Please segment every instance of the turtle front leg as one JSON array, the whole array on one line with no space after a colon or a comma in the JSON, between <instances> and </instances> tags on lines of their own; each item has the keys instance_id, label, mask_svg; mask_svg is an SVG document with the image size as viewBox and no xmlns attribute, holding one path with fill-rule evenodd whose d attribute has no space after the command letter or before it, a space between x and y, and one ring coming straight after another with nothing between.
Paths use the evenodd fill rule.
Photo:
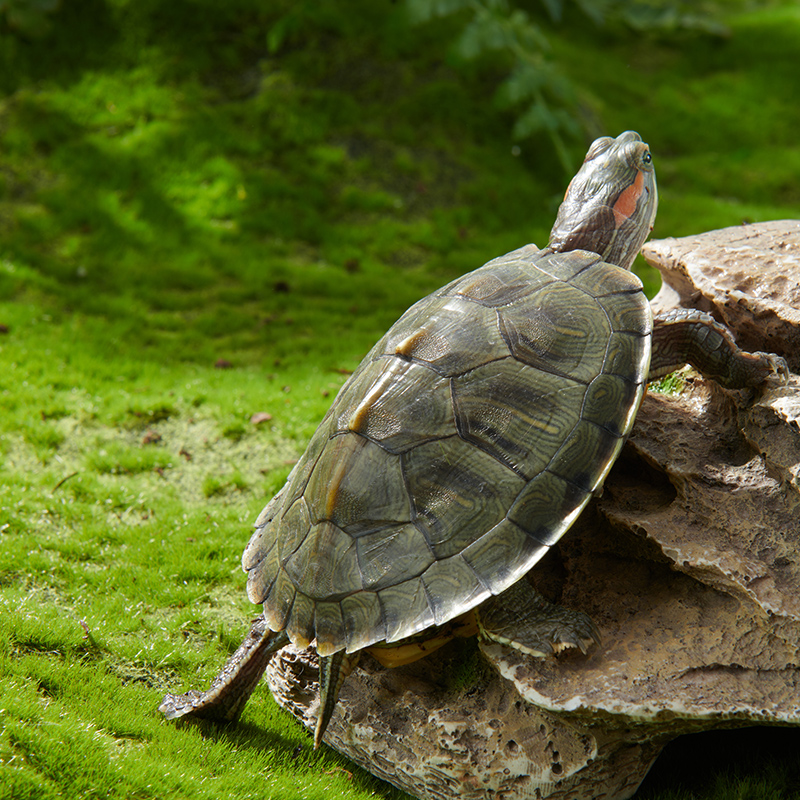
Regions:
<instances>
[{"instance_id":1,"label":"turtle front leg","mask_svg":"<svg viewBox=\"0 0 800 800\"><path fill-rule=\"evenodd\" d=\"M290 642L285 632L275 633L269 630L263 616L259 616L254 622L248 635L205 692L192 690L182 695L167 694L157 709L169 719L190 716L215 720L221 722L231 722L237 720L244 706L260 680L273 654Z\"/></svg>"},{"instance_id":2,"label":"turtle front leg","mask_svg":"<svg viewBox=\"0 0 800 800\"><path fill-rule=\"evenodd\" d=\"M652 337L652 355L648 379L652 380L663 376L689 363L705 377L712 379L724 387L736 389L757 386L774 373L786 382L789 374L786 360L773 354L760 352L750 353L743 351L737 346L729 329L719 323L708 314L694 309L674 309L655 319Z\"/></svg>"},{"instance_id":3,"label":"turtle front leg","mask_svg":"<svg viewBox=\"0 0 800 800\"><path fill-rule=\"evenodd\" d=\"M583 612L568 609L549 602L541 595L523 578L504 592L487 600L478 608L477 615L480 635L533 656L542 657L573 647L586 654L591 645L600 643L599 632L590 617Z\"/></svg>"}]
</instances>

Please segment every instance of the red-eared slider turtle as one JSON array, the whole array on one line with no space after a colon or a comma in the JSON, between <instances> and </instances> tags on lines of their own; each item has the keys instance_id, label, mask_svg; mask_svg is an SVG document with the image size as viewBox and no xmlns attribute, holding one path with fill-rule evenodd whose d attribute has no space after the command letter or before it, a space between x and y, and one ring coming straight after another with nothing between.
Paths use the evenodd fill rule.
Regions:
<instances>
[{"instance_id":1,"label":"red-eared slider turtle","mask_svg":"<svg viewBox=\"0 0 800 800\"><path fill-rule=\"evenodd\" d=\"M595 140L566 194L545 250L529 245L492 261L413 305L375 346L342 389L283 488L261 513L242 560L250 600L263 605L263 615L207 692L165 697L160 708L169 718L188 715L234 720L264 671L271 654L290 640L301 649L314 641L320 660L320 709L314 744L321 741L341 684L361 650L380 643L396 643L445 625L475 608L481 634L538 656L572 645L585 649L597 635L587 615L550 605L522 578L567 530L602 483L630 431L648 380L688 363L726 387L753 387L773 373L787 374L785 362L774 355L739 351L728 331L700 311L678 311L654 322L639 279L628 270L653 225L657 204L656 182L649 147L631 131Z\"/></svg>"}]
</instances>

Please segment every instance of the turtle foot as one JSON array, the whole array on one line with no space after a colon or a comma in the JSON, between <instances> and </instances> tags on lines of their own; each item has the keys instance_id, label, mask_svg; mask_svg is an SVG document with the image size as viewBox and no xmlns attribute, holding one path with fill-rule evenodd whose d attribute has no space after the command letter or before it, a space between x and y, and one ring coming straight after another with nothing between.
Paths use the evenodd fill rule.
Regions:
<instances>
[{"instance_id":1,"label":"turtle foot","mask_svg":"<svg viewBox=\"0 0 800 800\"><path fill-rule=\"evenodd\" d=\"M480 633L484 638L501 643L535 657L543 657L574 648L586 655L591 646L600 644L600 634L592 619L584 612L566 608L549 602L537 592L523 579L501 594L486 601L478 610Z\"/></svg>"},{"instance_id":2,"label":"turtle foot","mask_svg":"<svg viewBox=\"0 0 800 800\"><path fill-rule=\"evenodd\" d=\"M592 620L586 613L553 605L548 615L538 620L526 630L518 631L511 646L530 655L542 657L574 648L579 649L584 656L592 645L600 645L600 634Z\"/></svg>"},{"instance_id":3,"label":"turtle foot","mask_svg":"<svg viewBox=\"0 0 800 800\"><path fill-rule=\"evenodd\" d=\"M158 708L168 720L189 716L224 722L235 721L261 678L272 655L289 641L285 632L273 633L269 630L262 615L253 622L251 629L240 646L224 666L207 691L191 690L181 695L166 694Z\"/></svg>"},{"instance_id":4,"label":"turtle foot","mask_svg":"<svg viewBox=\"0 0 800 800\"><path fill-rule=\"evenodd\" d=\"M782 357L769 353L758 351L752 354L762 359L768 371L767 378L783 385L788 384L790 377L790 372L786 360Z\"/></svg>"}]
</instances>

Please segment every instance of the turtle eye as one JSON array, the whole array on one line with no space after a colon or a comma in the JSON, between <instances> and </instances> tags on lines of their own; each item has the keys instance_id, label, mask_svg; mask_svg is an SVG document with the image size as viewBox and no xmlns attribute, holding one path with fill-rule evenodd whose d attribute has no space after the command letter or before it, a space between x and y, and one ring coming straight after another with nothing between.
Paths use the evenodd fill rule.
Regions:
<instances>
[{"instance_id":1,"label":"turtle eye","mask_svg":"<svg viewBox=\"0 0 800 800\"><path fill-rule=\"evenodd\" d=\"M629 148L625 155L625 159L630 168L637 170L642 170L649 172L653 170L652 161L652 156L648 146L643 143L639 142L633 147Z\"/></svg>"}]
</instances>

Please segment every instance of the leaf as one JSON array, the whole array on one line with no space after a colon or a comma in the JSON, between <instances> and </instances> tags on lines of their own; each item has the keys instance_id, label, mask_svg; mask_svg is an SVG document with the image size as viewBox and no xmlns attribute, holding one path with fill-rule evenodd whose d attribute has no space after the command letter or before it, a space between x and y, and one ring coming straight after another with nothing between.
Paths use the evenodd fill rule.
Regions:
<instances>
[{"instance_id":1,"label":"leaf","mask_svg":"<svg viewBox=\"0 0 800 800\"><path fill-rule=\"evenodd\" d=\"M693 30L703 33L724 37L730 34L729 29L710 14L698 12L696 4L679 0L628 0L624 2L618 0L618 16L628 25L638 31L659 31ZM603 2L603 0L581 0L581 2L596 3Z\"/></svg>"},{"instance_id":2,"label":"leaf","mask_svg":"<svg viewBox=\"0 0 800 800\"><path fill-rule=\"evenodd\" d=\"M412 24L422 23L427 22L436 17L443 17L462 10L471 6L470 0L407 0L406 5Z\"/></svg>"},{"instance_id":3,"label":"leaf","mask_svg":"<svg viewBox=\"0 0 800 800\"><path fill-rule=\"evenodd\" d=\"M543 88L546 82L546 75L540 64L536 65L530 62L523 62L516 67L499 89L497 97L498 104L501 108L510 107L532 97Z\"/></svg>"},{"instance_id":4,"label":"leaf","mask_svg":"<svg viewBox=\"0 0 800 800\"><path fill-rule=\"evenodd\" d=\"M604 23L608 13L614 6L616 0L576 0L577 4L583 13L592 20L595 24L600 25Z\"/></svg>"},{"instance_id":5,"label":"leaf","mask_svg":"<svg viewBox=\"0 0 800 800\"><path fill-rule=\"evenodd\" d=\"M561 0L542 0L545 7L552 20L555 22L560 22L562 18L562 14L563 8Z\"/></svg>"},{"instance_id":6,"label":"leaf","mask_svg":"<svg viewBox=\"0 0 800 800\"><path fill-rule=\"evenodd\" d=\"M513 28L516 39L519 45L523 50L527 50L533 52L550 50L550 43L539 27L533 23L525 12L521 10L515 10L509 18L509 26Z\"/></svg>"},{"instance_id":7,"label":"leaf","mask_svg":"<svg viewBox=\"0 0 800 800\"><path fill-rule=\"evenodd\" d=\"M269 53L273 55L278 52L285 39L290 28L290 23L289 14L280 19L267 30L267 48Z\"/></svg>"},{"instance_id":8,"label":"leaf","mask_svg":"<svg viewBox=\"0 0 800 800\"><path fill-rule=\"evenodd\" d=\"M534 102L527 109L523 114L519 116L514 125L512 133L515 139L522 139L526 138L532 134L544 130L555 130L558 126L558 120L548 108L540 103Z\"/></svg>"},{"instance_id":9,"label":"leaf","mask_svg":"<svg viewBox=\"0 0 800 800\"><path fill-rule=\"evenodd\" d=\"M512 133L515 139L524 139L535 133L543 131L553 134L564 132L574 136L579 133L579 125L569 113L563 109L551 109L542 101L531 103L516 121Z\"/></svg>"}]
</instances>

